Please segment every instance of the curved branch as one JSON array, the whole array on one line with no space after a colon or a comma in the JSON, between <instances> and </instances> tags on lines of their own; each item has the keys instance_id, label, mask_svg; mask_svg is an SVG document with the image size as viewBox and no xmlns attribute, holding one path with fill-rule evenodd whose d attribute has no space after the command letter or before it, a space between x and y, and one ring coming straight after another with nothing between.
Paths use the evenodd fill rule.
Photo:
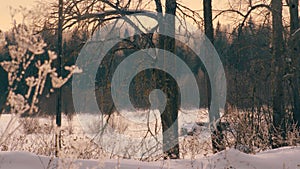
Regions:
<instances>
[{"instance_id":1,"label":"curved branch","mask_svg":"<svg viewBox=\"0 0 300 169\"><path fill-rule=\"evenodd\" d=\"M118 18L117 16L108 18L104 18L107 17L115 15L120 15L122 16L134 14L139 14L150 17L154 19L156 19L157 16L149 11L143 10L137 10L139 11L133 10L135 11L127 10L109 10L111 11L106 11L102 13L89 13L81 15L74 16L69 18L65 19L65 23L67 23L73 20L75 20L75 21L71 23L64 27L64 29L71 27L75 24L79 22L77 21L81 21L83 20L97 18L102 22L110 20L117 18Z\"/></svg>"},{"instance_id":2,"label":"curved branch","mask_svg":"<svg viewBox=\"0 0 300 169\"><path fill-rule=\"evenodd\" d=\"M251 14L252 11L257 9L258 8L265 8L269 10L271 12L272 12L272 8L268 5L264 4L257 4L259 5L252 6L249 11L248 11L244 17L244 19L242 23L241 24L241 28L244 26L245 22L250 14Z\"/></svg>"},{"instance_id":3,"label":"curved branch","mask_svg":"<svg viewBox=\"0 0 300 169\"><path fill-rule=\"evenodd\" d=\"M195 11L179 3L177 3L177 8L182 14L182 15L187 17L191 19L197 24L199 24L199 20L198 22L196 18L199 18L203 23L203 18ZM185 12L184 11L183 9L187 10L189 13L190 11L192 15L190 15ZM180 8L184 8L182 9Z\"/></svg>"},{"instance_id":4,"label":"curved branch","mask_svg":"<svg viewBox=\"0 0 300 169\"><path fill-rule=\"evenodd\" d=\"M243 16L241 17L245 17L245 15L239 11L237 10L231 9L227 9L229 10L223 10L214 17L213 20L217 19L217 17L218 17L224 13L230 12L234 13L238 13L236 14Z\"/></svg>"},{"instance_id":5,"label":"curved branch","mask_svg":"<svg viewBox=\"0 0 300 169\"><path fill-rule=\"evenodd\" d=\"M248 13L244 14L237 10L232 9L226 10L224 10L217 14L213 19L214 20L221 15L226 12L231 12L236 13L244 18L241 24L241 27L243 27L245 22L250 14L251 14L252 11L257 9L258 8L265 8L269 10L271 12L272 12L272 8L268 5L264 4L260 4L252 6L251 6L250 10L246 12Z\"/></svg>"}]
</instances>

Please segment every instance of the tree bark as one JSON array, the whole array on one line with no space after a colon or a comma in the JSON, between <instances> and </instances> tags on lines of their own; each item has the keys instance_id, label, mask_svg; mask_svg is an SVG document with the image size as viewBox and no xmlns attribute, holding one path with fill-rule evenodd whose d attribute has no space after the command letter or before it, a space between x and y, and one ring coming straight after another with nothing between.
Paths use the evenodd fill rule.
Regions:
<instances>
[{"instance_id":1,"label":"tree bark","mask_svg":"<svg viewBox=\"0 0 300 169\"><path fill-rule=\"evenodd\" d=\"M177 86L173 80L167 78L169 77L165 74L163 74L162 77L165 82L165 88L169 89L166 94L170 104L167 104L164 111L161 115L161 119L163 134L163 151L165 155L165 158L170 158L175 159L180 157L179 154L178 131L178 125L177 120L179 107L178 102L179 94L177 90ZM164 16L163 23L159 19L160 25L159 29L165 31L167 30L171 37L164 37L160 36L159 39L159 44L161 48L165 51L169 51L170 52L175 53L175 39L171 36L175 37L175 26L176 4L176 0L167 0L165 4L165 10L167 15ZM164 57L167 53L163 52L161 57ZM156 8L159 10L159 6ZM170 145L175 145L171 147Z\"/></svg>"},{"instance_id":2,"label":"tree bark","mask_svg":"<svg viewBox=\"0 0 300 169\"><path fill-rule=\"evenodd\" d=\"M289 0L289 4L290 20L290 33L293 34L299 27L299 13L298 9L299 1L297 0Z\"/></svg>"},{"instance_id":3,"label":"tree bark","mask_svg":"<svg viewBox=\"0 0 300 169\"><path fill-rule=\"evenodd\" d=\"M273 91L273 124L274 128L273 129L275 136L274 138L282 137L284 140L286 136L285 121L284 96L283 83L283 77L284 63L283 59L284 45L283 35L282 12L282 0L271 0L272 16L272 24L273 28L272 33L272 41L273 57L272 61L273 71L273 84L274 82ZM279 142L273 140L272 147L275 148L283 146L282 140Z\"/></svg>"},{"instance_id":4,"label":"tree bark","mask_svg":"<svg viewBox=\"0 0 300 169\"><path fill-rule=\"evenodd\" d=\"M60 74L61 76L62 70L62 41L63 23L63 0L59 0L58 17L58 23L57 35L58 37L57 42L57 46L58 64L58 71ZM62 104L62 90L61 86L58 90L56 108L56 124L58 128L58 130L56 133L56 141L55 143L56 151L55 153L57 157L61 148L61 130L60 132L61 122Z\"/></svg>"},{"instance_id":5,"label":"tree bark","mask_svg":"<svg viewBox=\"0 0 300 169\"><path fill-rule=\"evenodd\" d=\"M203 0L204 18L204 22L205 34L207 38L212 42L210 43L214 43L214 34L212 18L212 0ZM216 153L225 149L222 142L223 142L223 138L222 129L220 123L220 121L216 121L216 125L211 125L211 129L212 133L211 132L212 144L213 152ZM213 108L209 107L211 106L211 101L212 95L216 95L216 93L215 92L211 90L211 85L215 83L209 83L209 78L207 72L205 73L205 77L207 80L207 91L208 108L209 114L219 114L219 107ZM218 100L214 101L217 102L216 106L217 104L218 106ZM210 64L215 64L211 62ZM214 119L217 120L219 119Z\"/></svg>"},{"instance_id":6,"label":"tree bark","mask_svg":"<svg viewBox=\"0 0 300 169\"><path fill-rule=\"evenodd\" d=\"M298 9L299 1L297 0L290 0L289 2L290 22L290 44L289 42L290 49L290 53L292 61L293 71L292 87L293 93L293 121L297 123L297 127L300 128L300 105L299 84L299 68L300 70L299 63L300 65L299 59L300 55L299 54L299 45L299 33L300 35L299 30L297 34L296 32L299 28L299 14Z\"/></svg>"},{"instance_id":7,"label":"tree bark","mask_svg":"<svg viewBox=\"0 0 300 169\"><path fill-rule=\"evenodd\" d=\"M204 17L204 24L205 34L211 42L212 43L214 43L214 35L213 31L212 14L212 0L203 0Z\"/></svg>"}]
</instances>

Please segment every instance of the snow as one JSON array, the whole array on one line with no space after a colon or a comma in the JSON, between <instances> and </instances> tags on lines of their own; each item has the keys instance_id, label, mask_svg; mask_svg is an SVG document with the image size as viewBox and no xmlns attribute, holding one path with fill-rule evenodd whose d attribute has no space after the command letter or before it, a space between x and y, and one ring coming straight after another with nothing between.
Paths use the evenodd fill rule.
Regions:
<instances>
[{"instance_id":1,"label":"snow","mask_svg":"<svg viewBox=\"0 0 300 169\"><path fill-rule=\"evenodd\" d=\"M212 168L217 169L285 169L300 169L300 147L285 147L260 153L253 155L246 154L234 149L229 149L216 154L209 157L205 157L193 160L163 160L152 162L144 162L135 160L115 159L85 160L60 159L43 156L38 156L34 154L25 152L0 152L0 169L30 169L53 168L57 168L57 166L64 168L67 166L71 168L89 169L94 168L114 169L118 168L123 169L184 169L192 168L199 169L208 169Z\"/></svg>"},{"instance_id":2,"label":"snow","mask_svg":"<svg viewBox=\"0 0 300 169\"><path fill-rule=\"evenodd\" d=\"M217 154L205 156L205 155L190 157L186 155L184 159L174 160L160 160L152 162L144 162L132 159L109 159L108 156L103 155L102 159L92 160L87 160L64 158L58 158L33 154L33 153L17 151L0 151L0 169L54 169L59 168L63 169L67 168L72 169L96 169L100 168L107 169L212 169L280 169L300 169L300 147L284 147L278 149L270 150L258 153L254 155L243 153L235 149L228 149ZM197 126L193 123L183 123L182 127L189 131L196 129L200 131L201 139L197 145L201 148L205 146L203 141L209 140L209 134L205 138L206 129L201 126ZM0 120L0 134L4 129L4 128L11 117L10 115L2 114ZM75 133L79 136L81 125L75 115L75 117L72 122L72 126ZM45 118L39 118L40 124L44 124L51 122L51 119ZM37 134L31 134L26 137L32 136L31 141L34 141L38 145L39 140L33 140L39 138ZM51 140L53 138L46 134L45 136ZM129 126L128 129L132 129L137 126ZM67 127L68 123L64 123L63 127ZM77 141L79 145L86 143ZM67 122L66 116L62 118Z\"/></svg>"}]
</instances>

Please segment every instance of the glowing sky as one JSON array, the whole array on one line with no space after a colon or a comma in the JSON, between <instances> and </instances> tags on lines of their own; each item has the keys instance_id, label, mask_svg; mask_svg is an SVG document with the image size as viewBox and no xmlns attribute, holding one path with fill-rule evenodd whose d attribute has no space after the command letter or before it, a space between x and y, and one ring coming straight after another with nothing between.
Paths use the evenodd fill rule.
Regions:
<instances>
[{"instance_id":1,"label":"glowing sky","mask_svg":"<svg viewBox=\"0 0 300 169\"><path fill-rule=\"evenodd\" d=\"M0 30L2 30L6 31L10 28L12 27L12 22L11 17L10 6L16 8L20 6L26 7L27 9L31 9L37 1L38 0L0 0ZM177 1L185 5L194 10L199 10L201 16L203 12L201 12L203 0L179 0ZM231 0L226 1L222 0L213 0L213 9L216 10L227 9L228 3ZM237 21L237 18L224 18L224 17L217 20L221 19L223 23L230 24L231 24ZM239 5L239 1L232 1L230 2L234 5ZM20 17L16 17L14 18L18 20L16 21L20 21Z\"/></svg>"},{"instance_id":2,"label":"glowing sky","mask_svg":"<svg viewBox=\"0 0 300 169\"><path fill-rule=\"evenodd\" d=\"M22 6L30 8L33 4L35 0L0 0L0 30L8 30L11 26L12 23L10 10L10 6L16 8L21 5Z\"/></svg>"},{"instance_id":3,"label":"glowing sky","mask_svg":"<svg viewBox=\"0 0 300 169\"><path fill-rule=\"evenodd\" d=\"M10 6L16 8L17 8L20 6L27 7L25 8L31 9L34 4L37 3L36 0L0 0L0 5L1 3L0 10L0 30L4 30L5 31L12 27L12 22L11 17ZM190 7L190 8L198 10L202 8L202 0L181 0L182 3ZM218 3L216 0L213 5L214 6L215 6L221 3Z\"/></svg>"}]
</instances>

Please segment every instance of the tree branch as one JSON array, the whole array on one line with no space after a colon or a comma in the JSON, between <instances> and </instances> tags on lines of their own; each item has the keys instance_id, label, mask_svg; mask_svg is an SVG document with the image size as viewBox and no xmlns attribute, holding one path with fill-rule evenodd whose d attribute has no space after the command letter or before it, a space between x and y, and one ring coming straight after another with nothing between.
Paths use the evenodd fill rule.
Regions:
<instances>
[{"instance_id":1,"label":"tree branch","mask_svg":"<svg viewBox=\"0 0 300 169\"><path fill-rule=\"evenodd\" d=\"M80 21L81 21L94 18L98 18L100 22L102 22L106 21L120 18L122 16L134 14L139 14L150 17L154 19L156 19L156 15L145 10L132 11L130 10L109 10L111 11L106 11L102 13L88 13L83 15L79 15L68 18L65 19L65 23L67 23L73 20L76 20L64 27L64 29L72 27L74 25ZM116 16L108 18L105 17L114 16L112 15L116 15Z\"/></svg>"}]
</instances>

